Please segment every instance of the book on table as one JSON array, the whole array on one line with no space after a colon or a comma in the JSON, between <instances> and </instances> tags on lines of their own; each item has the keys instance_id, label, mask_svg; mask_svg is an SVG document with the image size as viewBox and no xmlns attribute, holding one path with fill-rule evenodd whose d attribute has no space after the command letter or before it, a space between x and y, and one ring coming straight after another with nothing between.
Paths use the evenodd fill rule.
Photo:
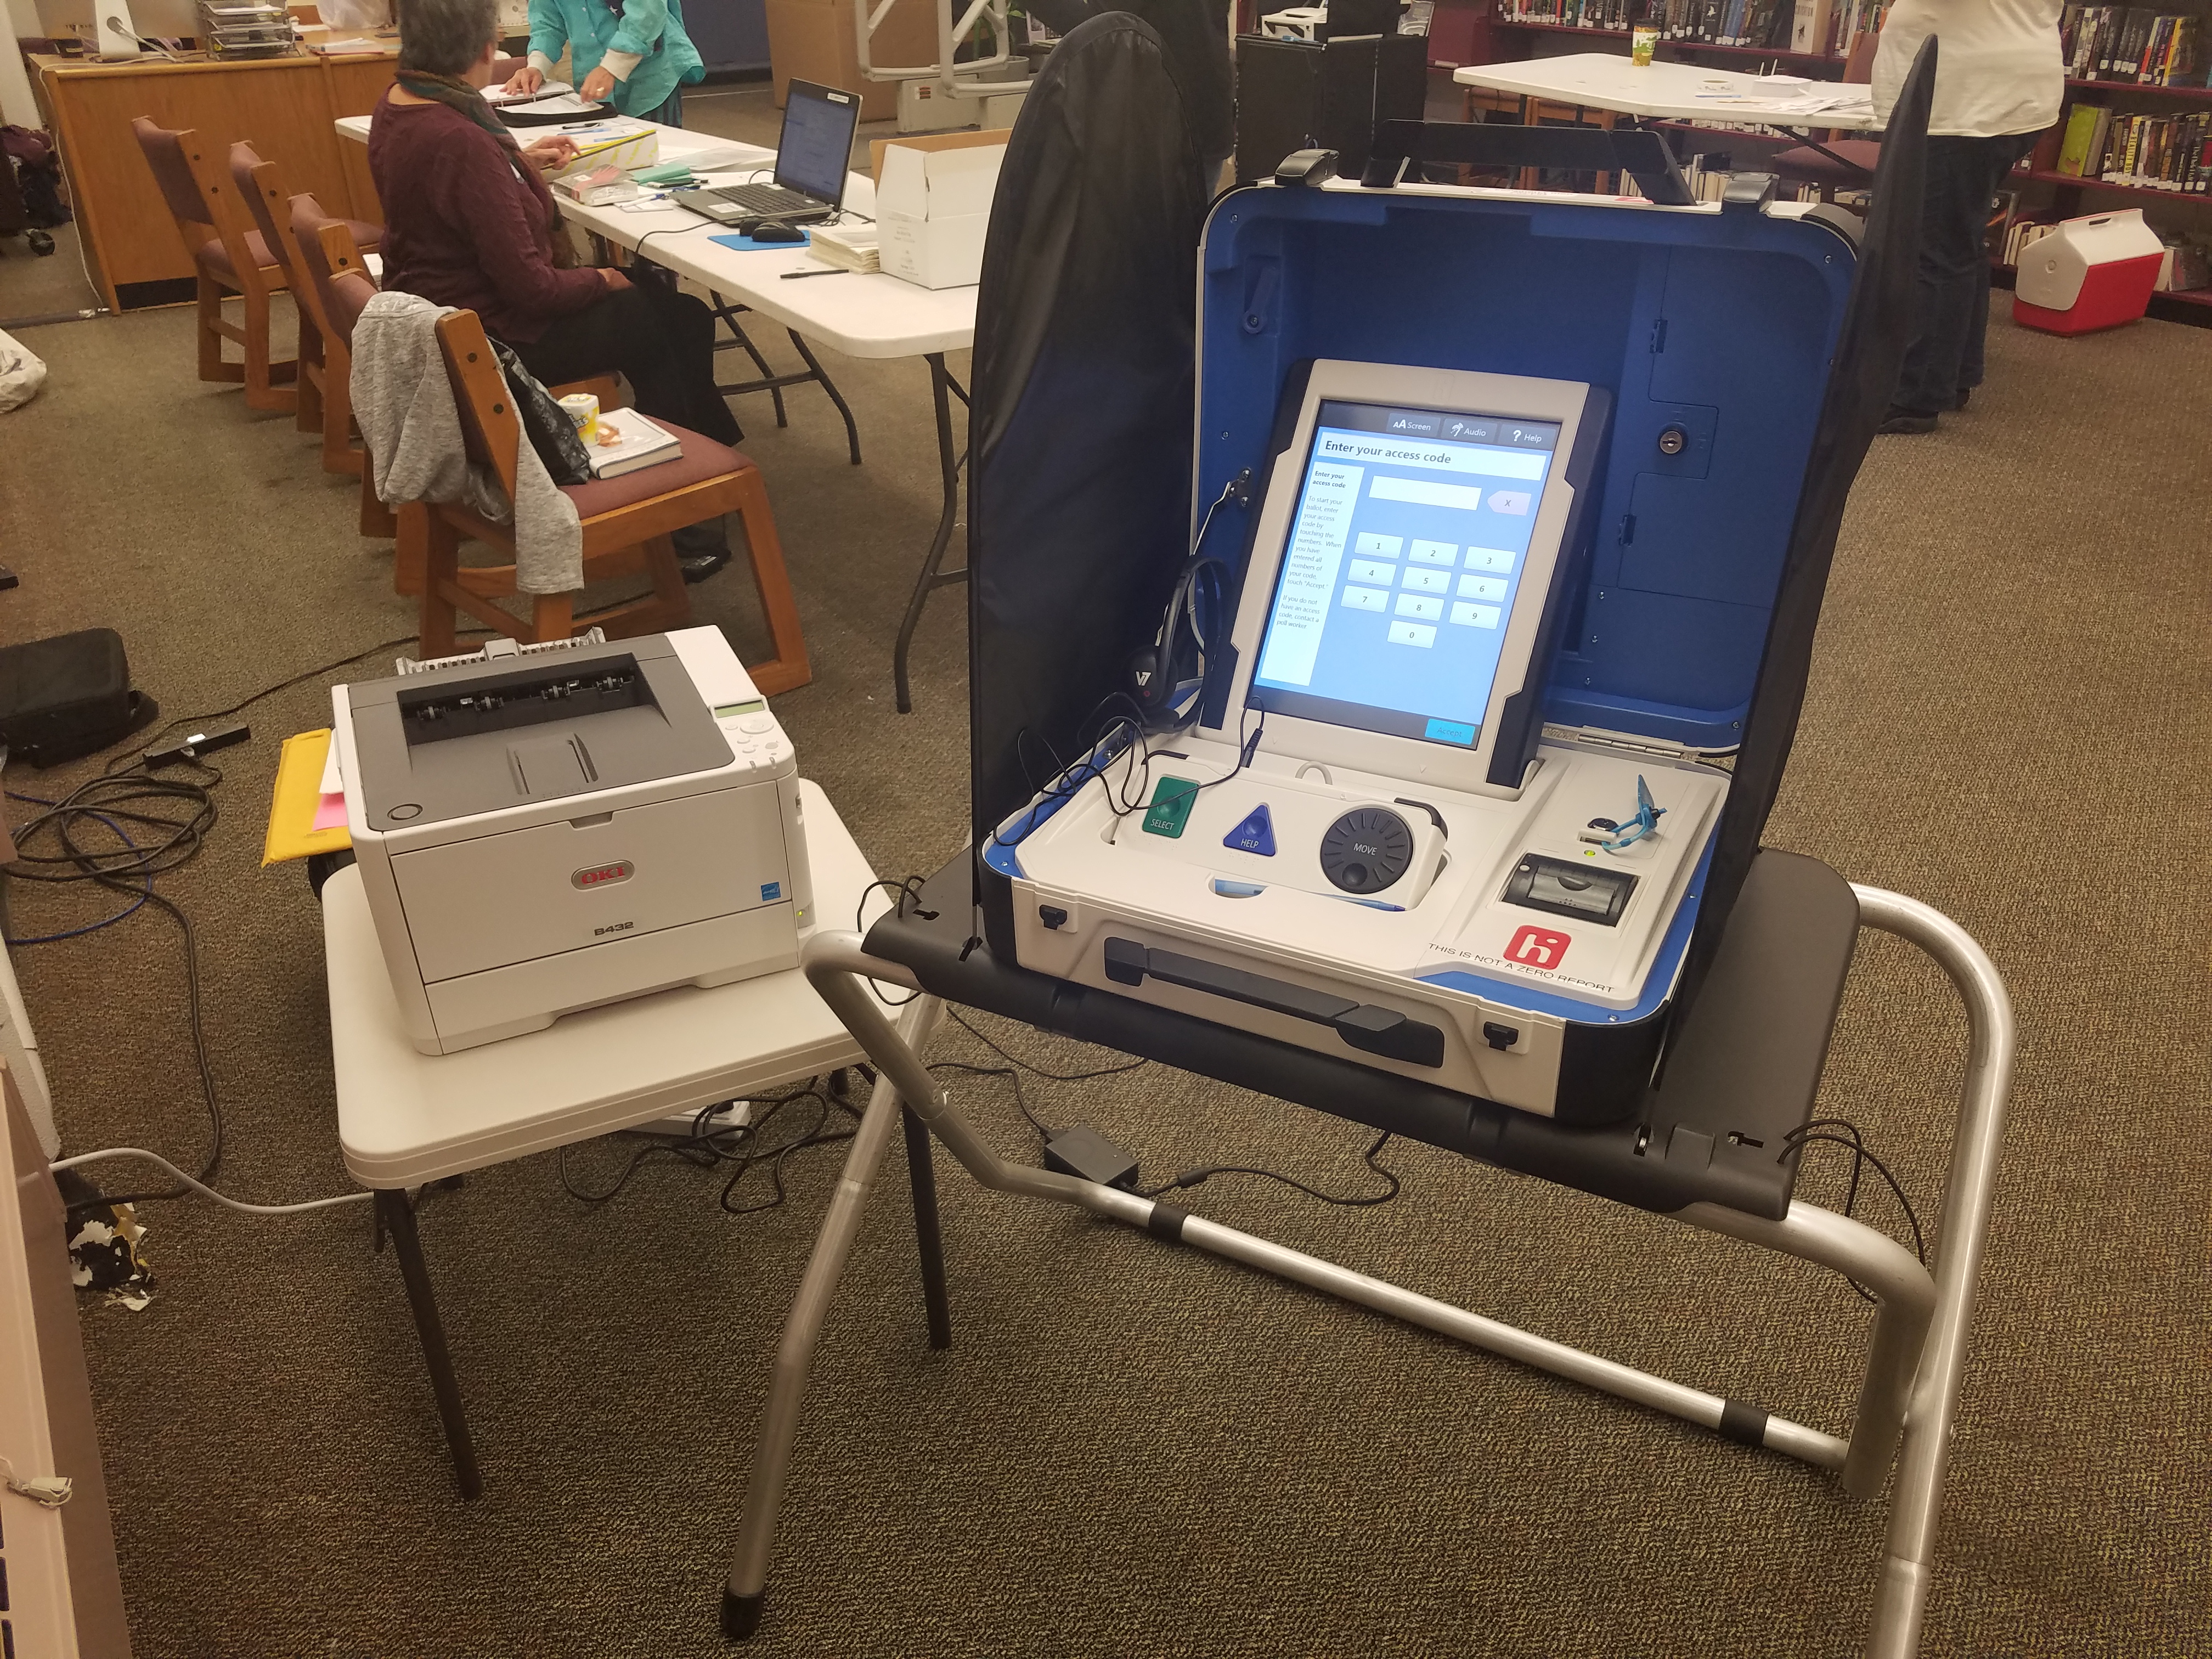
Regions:
<instances>
[{"instance_id":1,"label":"book on table","mask_svg":"<svg viewBox=\"0 0 2212 1659\"><path fill-rule=\"evenodd\" d=\"M593 479L603 482L649 467L680 459L683 448L673 434L634 409L620 409L599 414L597 435L586 443Z\"/></svg>"}]
</instances>

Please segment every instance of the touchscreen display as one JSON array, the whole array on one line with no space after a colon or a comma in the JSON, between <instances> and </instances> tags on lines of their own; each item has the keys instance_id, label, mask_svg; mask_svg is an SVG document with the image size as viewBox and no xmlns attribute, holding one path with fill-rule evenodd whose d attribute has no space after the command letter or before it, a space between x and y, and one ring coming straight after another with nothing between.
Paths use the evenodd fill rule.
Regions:
<instances>
[{"instance_id":1,"label":"touchscreen display","mask_svg":"<svg viewBox=\"0 0 2212 1659\"><path fill-rule=\"evenodd\" d=\"M1477 745L1528 559L1539 504L1556 460L1559 422L1323 400L1267 616L1249 700L1255 707L1300 718L1471 748Z\"/></svg>"}]
</instances>

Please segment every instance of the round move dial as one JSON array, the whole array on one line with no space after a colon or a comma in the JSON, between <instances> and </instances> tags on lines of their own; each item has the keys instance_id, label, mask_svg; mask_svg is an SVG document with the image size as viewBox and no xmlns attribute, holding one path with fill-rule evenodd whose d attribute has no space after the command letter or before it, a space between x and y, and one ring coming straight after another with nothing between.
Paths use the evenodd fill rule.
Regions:
<instances>
[{"instance_id":1,"label":"round move dial","mask_svg":"<svg viewBox=\"0 0 2212 1659\"><path fill-rule=\"evenodd\" d=\"M1323 873L1333 884L1348 893L1363 896L1381 891L1394 884L1411 866L1414 839L1404 820L1395 812L1382 807L1362 807L1342 815L1326 832L1319 852Z\"/></svg>"}]
</instances>

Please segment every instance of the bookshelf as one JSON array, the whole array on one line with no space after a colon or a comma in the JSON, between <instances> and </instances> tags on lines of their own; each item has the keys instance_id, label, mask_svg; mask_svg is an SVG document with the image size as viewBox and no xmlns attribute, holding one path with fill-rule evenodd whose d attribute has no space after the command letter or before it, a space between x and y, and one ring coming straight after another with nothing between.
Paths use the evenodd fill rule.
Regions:
<instances>
[{"instance_id":1,"label":"bookshelf","mask_svg":"<svg viewBox=\"0 0 2212 1659\"><path fill-rule=\"evenodd\" d=\"M2019 193L2015 216L2048 221L2078 216L2107 208L2141 207L2154 229L2204 245L2212 242L2212 192L2162 187L2136 176L2117 176L2125 122L2145 121L2160 133L2156 161L2140 161L2137 173L2155 169L2169 179L2203 178L2212 157L2197 154L2212 137L2212 23L2199 9L2203 0L2170 0L2168 4L2146 9L2068 5L2061 23L2069 70L2061 118L2008 181ZM2085 157L2085 172L2060 171L2060 157L2077 108L2103 108L2112 112L2112 134L2096 128L2097 153ZM2212 327L2212 289L2154 295L2151 315ZM2148 19L2153 33L2128 35L2136 19ZM1994 273L2001 283L2009 276L2009 268L1999 264ZM2148 71L2160 79L2132 78Z\"/></svg>"}]
</instances>

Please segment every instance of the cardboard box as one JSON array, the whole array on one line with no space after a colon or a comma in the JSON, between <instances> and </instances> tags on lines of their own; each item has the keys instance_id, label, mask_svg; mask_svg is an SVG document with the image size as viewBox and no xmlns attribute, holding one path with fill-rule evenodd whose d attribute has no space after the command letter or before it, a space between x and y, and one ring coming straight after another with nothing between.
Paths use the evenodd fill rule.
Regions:
<instances>
[{"instance_id":1,"label":"cardboard box","mask_svg":"<svg viewBox=\"0 0 2212 1659\"><path fill-rule=\"evenodd\" d=\"M986 230L1009 135L1007 131L957 132L872 143L882 270L931 289L969 285L979 281Z\"/></svg>"},{"instance_id":2,"label":"cardboard box","mask_svg":"<svg viewBox=\"0 0 2212 1659\"><path fill-rule=\"evenodd\" d=\"M939 220L921 220L878 210L880 270L917 285L933 289L974 285L979 282L988 214L977 214Z\"/></svg>"},{"instance_id":3,"label":"cardboard box","mask_svg":"<svg viewBox=\"0 0 2212 1659\"><path fill-rule=\"evenodd\" d=\"M865 81L859 72L854 0L766 0L774 100L779 109L786 104L787 83L793 77L855 93L860 97L862 120L890 119L896 112L896 82ZM872 38L871 53L874 64L884 68L928 68L938 57L935 0L897 0Z\"/></svg>"}]
</instances>

